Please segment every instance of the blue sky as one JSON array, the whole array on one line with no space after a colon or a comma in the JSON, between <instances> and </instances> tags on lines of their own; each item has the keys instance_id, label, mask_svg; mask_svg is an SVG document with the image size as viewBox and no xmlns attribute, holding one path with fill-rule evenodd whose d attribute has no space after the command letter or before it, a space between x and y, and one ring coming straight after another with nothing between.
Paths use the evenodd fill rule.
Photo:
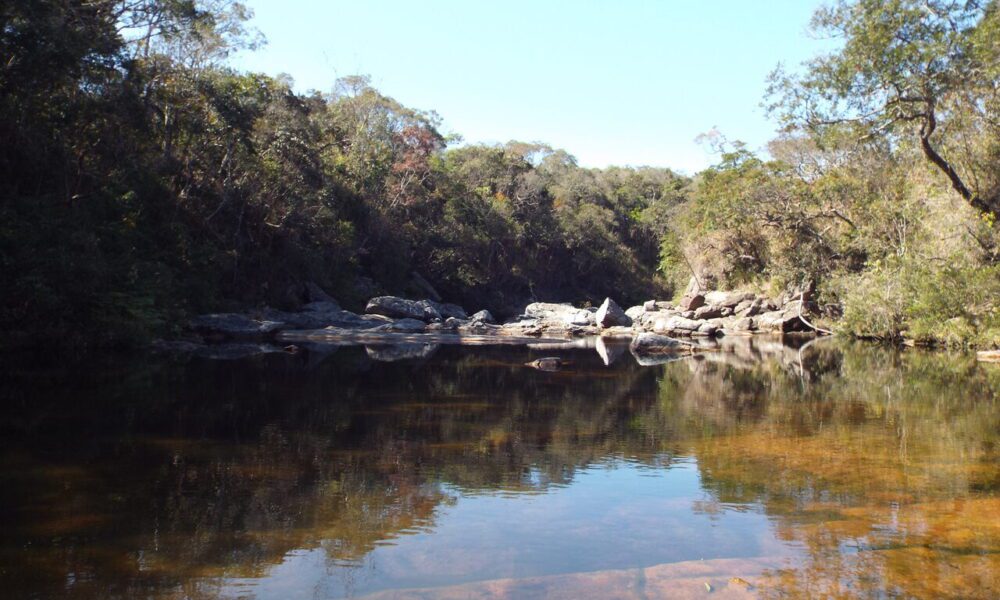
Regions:
<instances>
[{"instance_id":1,"label":"blue sky","mask_svg":"<svg viewBox=\"0 0 1000 600\"><path fill-rule=\"evenodd\" d=\"M632 165L665 166L692 173L714 162L714 157L694 139L714 127L731 139L741 139L757 150L771 138L775 129L760 107L767 75L780 61L793 66L817 52L825 44L808 36L807 25L817 0L729 1L666 0L570 1L557 0L515 1L243 0L256 12L252 24L269 40L265 48L233 58L238 68L293 76L298 90L330 91L336 77L368 73L377 89L411 107L438 111L444 121L444 130L461 134L467 142L540 141L571 152L583 166Z\"/></svg>"}]
</instances>

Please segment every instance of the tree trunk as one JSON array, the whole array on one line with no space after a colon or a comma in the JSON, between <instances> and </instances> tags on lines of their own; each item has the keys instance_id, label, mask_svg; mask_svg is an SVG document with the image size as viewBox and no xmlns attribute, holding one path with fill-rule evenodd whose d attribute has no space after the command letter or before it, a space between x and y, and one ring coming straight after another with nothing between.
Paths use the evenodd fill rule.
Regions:
<instances>
[{"instance_id":1,"label":"tree trunk","mask_svg":"<svg viewBox=\"0 0 1000 600\"><path fill-rule=\"evenodd\" d=\"M966 185L952 165L943 158L931 144L930 137L936 129L937 123L933 107L930 107L921 128L920 135L921 148L926 157L948 177L954 190L958 192L969 204L984 214L997 214L1000 210L1000 199L986 199L972 192Z\"/></svg>"}]
</instances>

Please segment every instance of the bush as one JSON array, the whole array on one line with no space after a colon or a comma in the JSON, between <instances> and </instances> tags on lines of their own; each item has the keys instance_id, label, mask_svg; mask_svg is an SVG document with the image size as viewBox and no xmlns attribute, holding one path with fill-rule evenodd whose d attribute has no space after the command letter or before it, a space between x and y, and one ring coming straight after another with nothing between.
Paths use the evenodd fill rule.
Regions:
<instances>
[{"instance_id":1,"label":"bush","mask_svg":"<svg viewBox=\"0 0 1000 600\"><path fill-rule=\"evenodd\" d=\"M935 267L908 257L877 264L860 274L842 278L830 286L843 302L844 314L839 327L842 332L855 336L892 340L909 339L922 344L996 346L1000 344L1000 266L953 266Z\"/></svg>"}]
</instances>

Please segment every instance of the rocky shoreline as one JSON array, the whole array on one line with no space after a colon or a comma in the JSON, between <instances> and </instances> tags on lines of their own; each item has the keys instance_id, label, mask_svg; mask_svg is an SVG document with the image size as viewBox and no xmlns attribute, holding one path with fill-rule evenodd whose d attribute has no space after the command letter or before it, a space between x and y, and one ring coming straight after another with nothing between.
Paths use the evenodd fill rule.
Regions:
<instances>
[{"instance_id":1,"label":"rocky shoreline","mask_svg":"<svg viewBox=\"0 0 1000 600\"><path fill-rule=\"evenodd\" d=\"M385 352L398 358L419 357L427 346L442 344L557 344L576 338L593 337L627 340L635 356L672 355L695 351L706 344L694 344L681 338L713 339L729 336L746 336L759 333L817 335L817 331L804 316L813 308L807 291L786 293L775 299L747 292L690 290L677 304L653 299L624 310L610 297L598 307L577 307L567 303L531 302L514 318L500 324L487 309L470 314L460 305L427 300L413 300L392 296L372 297L361 314L345 310L330 296L314 286L301 310L290 312L268 308L242 313L217 313L198 316L190 321L186 340L156 342L153 347L158 351L188 353L211 358L234 358L271 352L297 352L302 345L333 344L356 344L385 349L399 345L407 348Z\"/></svg>"}]
</instances>

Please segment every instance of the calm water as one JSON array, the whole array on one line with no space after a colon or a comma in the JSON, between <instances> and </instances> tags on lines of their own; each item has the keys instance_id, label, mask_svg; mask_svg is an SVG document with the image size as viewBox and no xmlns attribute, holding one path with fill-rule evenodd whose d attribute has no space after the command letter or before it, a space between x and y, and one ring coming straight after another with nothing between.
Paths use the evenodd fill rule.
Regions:
<instances>
[{"instance_id":1,"label":"calm water","mask_svg":"<svg viewBox=\"0 0 1000 600\"><path fill-rule=\"evenodd\" d=\"M826 341L795 349L757 338L731 341L725 352L660 365L640 367L627 353L607 367L594 349L443 348L387 363L372 358L402 356L346 346L330 354L273 355L242 361L131 359L42 366L40 360L6 361L0 371L0 596L15 598L407 598L912 597L997 598L1000 590L1000 368L960 355L903 352ZM563 371L548 374L522 364L553 353L572 361Z\"/></svg>"}]
</instances>

